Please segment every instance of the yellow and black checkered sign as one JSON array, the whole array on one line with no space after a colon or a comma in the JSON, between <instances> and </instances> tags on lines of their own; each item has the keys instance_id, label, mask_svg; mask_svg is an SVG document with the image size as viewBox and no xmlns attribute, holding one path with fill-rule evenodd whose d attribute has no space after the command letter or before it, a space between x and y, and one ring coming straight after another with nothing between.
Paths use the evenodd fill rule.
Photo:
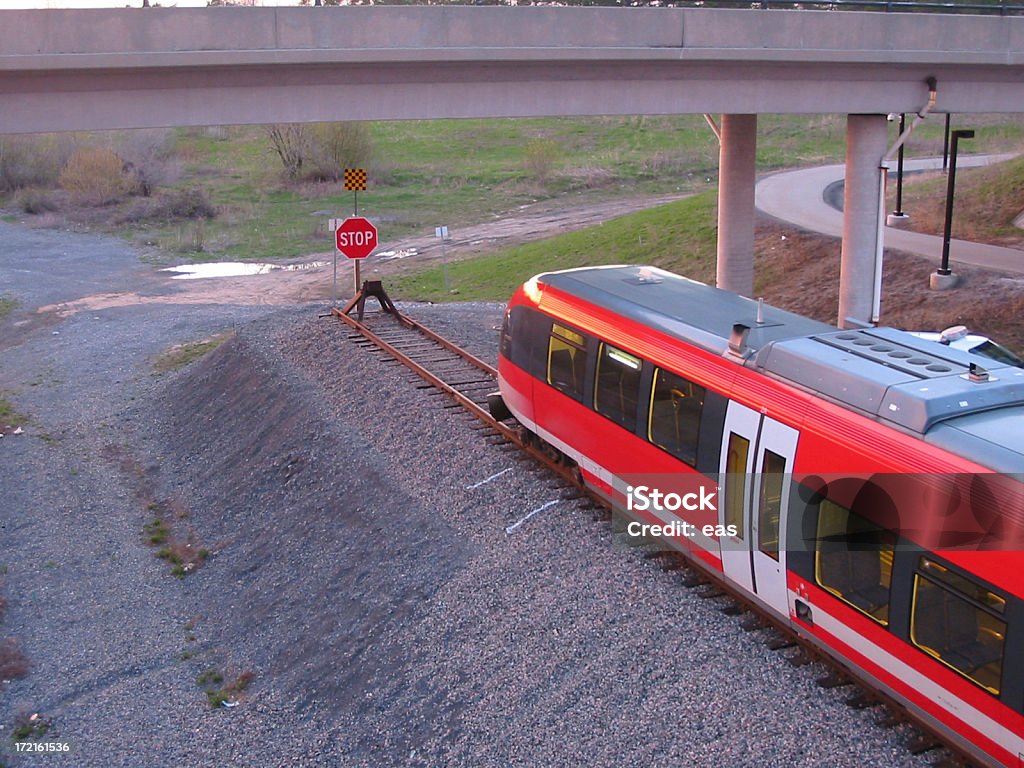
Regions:
<instances>
[{"instance_id":1,"label":"yellow and black checkered sign","mask_svg":"<svg viewBox=\"0 0 1024 768\"><path fill-rule=\"evenodd\" d=\"M344 187L346 191L365 191L367 182L367 173L365 169L358 169L346 168L344 172Z\"/></svg>"}]
</instances>

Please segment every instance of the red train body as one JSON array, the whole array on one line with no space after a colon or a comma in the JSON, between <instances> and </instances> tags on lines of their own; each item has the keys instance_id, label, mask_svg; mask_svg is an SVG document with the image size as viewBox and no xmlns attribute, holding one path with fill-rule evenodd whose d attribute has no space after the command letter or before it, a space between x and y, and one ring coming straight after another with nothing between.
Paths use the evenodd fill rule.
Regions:
<instances>
[{"instance_id":1,"label":"red train body","mask_svg":"<svg viewBox=\"0 0 1024 768\"><path fill-rule=\"evenodd\" d=\"M603 267L542 274L521 287L508 304L498 364L502 400L522 425L578 466L583 479L632 519L630 533L655 535L705 565L861 677L867 678L985 765L1024 768L1024 490L1024 369L986 362L987 372L972 365L973 356L890 329L841 330L652 268Z\"/></svg>"}]
</instances>

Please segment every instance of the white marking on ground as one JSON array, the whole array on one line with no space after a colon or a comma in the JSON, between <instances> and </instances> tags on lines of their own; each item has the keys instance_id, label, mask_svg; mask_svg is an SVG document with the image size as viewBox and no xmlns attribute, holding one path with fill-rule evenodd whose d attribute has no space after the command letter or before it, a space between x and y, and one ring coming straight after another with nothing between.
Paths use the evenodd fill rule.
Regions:
<instances>
[{"instance_id":1,"label":"white marking on ground","mask_svg":"<svg viewBox=\"0 0 1024 768\"><path fill-rule=\"evenodd\" d=\"M537 514L559 503L559 500L552 500L535 509L512 525L505 527L506 534L511 534L516 529L532 517Z\"/></svg>"},{"instance_id":2,"label":"white marking on ground","mask_svg":"<svg viewBox=\"0 0 1024 768\"><path fill-rule=\"evenodd\" d=\"M511 467L494 474L487 478L471 485L466 486L466 490L473 490L494 480L511 471Z\"/></svg>"}]
</instances>

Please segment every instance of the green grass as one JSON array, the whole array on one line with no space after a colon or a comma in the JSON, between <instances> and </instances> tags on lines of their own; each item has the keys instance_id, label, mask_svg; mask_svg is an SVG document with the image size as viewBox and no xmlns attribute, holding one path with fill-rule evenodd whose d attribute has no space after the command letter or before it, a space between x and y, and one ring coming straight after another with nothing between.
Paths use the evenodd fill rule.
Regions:
<instances>
[{"instance_id":1,"label":"green grass","mask_svg":"<svg viewBox=\"0 0 1024 768\"><path fill-rule=\"evenodd\" d=\"M7 428L14 429L27 423L28 418L18 412L10 402L0 393L0 432Z\"/></svg>"},{"instance_id":2,"label":"green grass","mask_svg":"<svg viewBox=\"0 0 1024 768\"><path fill-rule=\"evenodd\" d=\"M173 346L159 355L153 363L154 370L159 373L164 373L181 368L214 350L233 336L233 332L224 332L203 340Z\"/></svg>"},{"instance_id":3,"label":"green grass","mask_svg":"<svg viewBox=\"0 0 1024 768\"><path fill-rule=\"evenodd\" d=\"M165 543L169 536L170 532L163 520L156 518L144 526L144 533L147 537L148 543L152 545L159 545Z\"/></svg>"},{"instance_id":4,"label":"green grass","mask_svg":"<svg viewBox=\"0 0 1024 768\"><path fill-rule=\"evenodd\" d=\"M18 304L17 300L8 297L0 296L0 320L1 320L12 312L16 308Z\"/></svg>"},{"instance_id":5,"label":"green grass","mask_svg":"<svg viewBox=\"0 0 1024 768\"><path fill-rule=\"evenodd\" d=\"M199 687L204 688L209 706L214 709L221 707L227 702L231 701L248 689L254 678L253 672L247 670L238 674L221 687L222 683L225 683L225 676L216 668L211 667L197 677L196 682Z\"/></svg>"},{"instance_id":6,"label":"green grass","mask_svg":"<svg viewBox=\"0 0 1024 768\"><path fill-rule=\"evenodd\" d=\"M453 300L483 300L504 301L525 280L537 273L586 265L630 263L657 265L698 280L706 281L714 279L716 244L715 192L709 191L683 200L621 217L596 226L558 236L544 241L511 248L496 254L453 263L448 268L450 287L458 293L445 294L442 269L437 267L410 275L389 279L389 290L405 299L438 301Z\"/></svg>"}]
</instances>

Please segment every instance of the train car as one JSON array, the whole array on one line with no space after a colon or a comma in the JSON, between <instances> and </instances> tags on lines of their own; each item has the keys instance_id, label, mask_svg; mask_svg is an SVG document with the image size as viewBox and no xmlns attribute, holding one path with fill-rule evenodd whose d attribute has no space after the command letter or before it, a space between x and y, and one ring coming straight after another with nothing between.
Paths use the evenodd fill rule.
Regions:
<instances>
[{"instance_id":1,"label":"train car","mask_svg":"<svg viewBox=\"0 0 1024 768\"><path fill-rule=\"evenodd\" d=\"M498 369L501 401L526 431L630 519L628 533L659 537L832 656L984 765L1024 768L1024 369L979 358L890 328L842 330L651 267L617 266L570 270L539 275L520 287L509 302L501 334Z\"/></svg>"}]
</instances>

